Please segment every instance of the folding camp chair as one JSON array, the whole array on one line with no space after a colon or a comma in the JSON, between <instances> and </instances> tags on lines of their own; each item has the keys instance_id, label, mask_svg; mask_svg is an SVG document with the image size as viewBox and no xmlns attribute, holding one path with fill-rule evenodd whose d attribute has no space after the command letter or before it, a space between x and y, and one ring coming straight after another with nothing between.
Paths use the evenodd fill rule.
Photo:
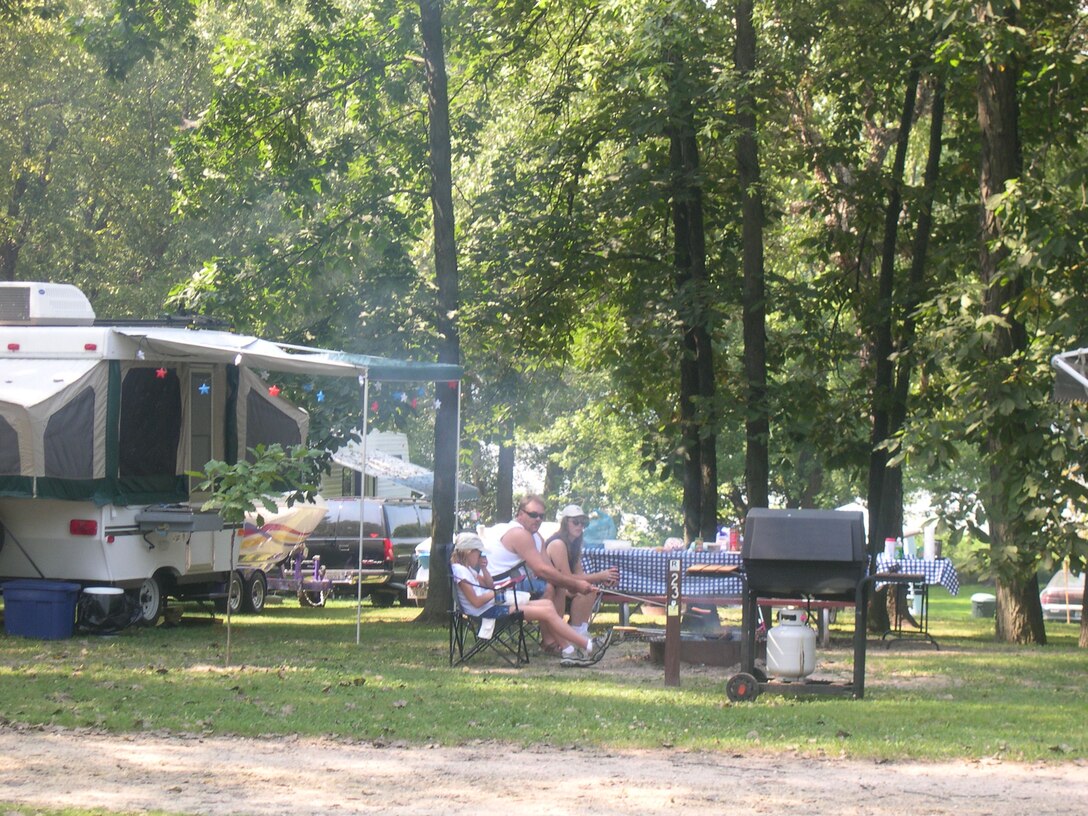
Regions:
<instances>
[{"instance_id":1,"label":"folding camp chair","mask_svg":"<svg viewBox=\"0 0 1088 816\"><path fill-rule=\"evenodd\" d=\"M523 578L528 577L532 574L528 572L523 561L511 569L497 575L492 576L496 587L511 588ZM541 647L542 635L539 624L534 621L526 621L524 625L524 632L527 638L537 647Z\"/></svg>"},{"instance_id":2,"label":"folding camp chair","mask_svg":"<svg viewBox=\"0 0 1088 816\"><path fill-rule=\"evenodd\" d=\"M496 618L482 618L468 613L462 607L451 569L451 602L449 626L449 662L451 667L464 663L481 653L490 649L510 666L517 667L530 663L526 639L526 624L523 612L515 610Z\"/></svg>"}]
</instances>

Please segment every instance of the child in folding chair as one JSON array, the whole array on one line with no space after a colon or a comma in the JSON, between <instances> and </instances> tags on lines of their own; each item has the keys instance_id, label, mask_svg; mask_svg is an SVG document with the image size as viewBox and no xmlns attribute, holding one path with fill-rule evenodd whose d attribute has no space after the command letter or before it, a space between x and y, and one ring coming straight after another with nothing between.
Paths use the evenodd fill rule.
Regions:
<instances>
[{"instance_id":1,"label":"child in folding chair","mask_svg":"<svg viewBox=\"0 0 1088 816\"><path fill-rule=\"evenodd\" d=\"M472 533L461 533L456 536L451 561L451 569L462 610L474 616L499 618L515 610L522 612L526 620L538 622L547 637L565 647L561 661L562 666L588 666L599 662L611 643L612 633L611 629L603 637L591 638L576 631L560 617L551 601L543 599L529 601L513 607L496 603L497 590L486 566L481 565L481 556L484 546L480 538Z\"/></svg>"}]
</instances>

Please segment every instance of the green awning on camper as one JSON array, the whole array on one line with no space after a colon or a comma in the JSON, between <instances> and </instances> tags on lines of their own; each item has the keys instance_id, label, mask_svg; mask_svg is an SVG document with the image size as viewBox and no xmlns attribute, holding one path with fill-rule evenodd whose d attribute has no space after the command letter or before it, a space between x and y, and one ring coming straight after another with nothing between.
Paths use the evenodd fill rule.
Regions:
<instances>
[{"instance_id":1,"label":"green awning on camper","mask_svg":"<svg viewBox=\"0 0 1088 816\"><path fill-rule=\"evenodd\" d=\"M249 336L218 331L160 327L137 328L119 327L113 331L137 344L137 350L150 358L230 363L279 372L340 377L349 376L364 376L373 381L435 382L460 380L462 373L461 366L436 363L420 363L311 347L277 343Z\"/></svg>"},{"instance_id":2,"label":"green awning on camper","mask_svg":"<svg viewBox=\"0 0 1088 816\"><path fill-rule=\"evenodd\" d=\"M1079 349L1055 355L1050 362L1056 373L1053 391L1053 398L1057 401L1065 402L1074 401L1088 401L1088 349Z\"/></svg>"}]
</instances>

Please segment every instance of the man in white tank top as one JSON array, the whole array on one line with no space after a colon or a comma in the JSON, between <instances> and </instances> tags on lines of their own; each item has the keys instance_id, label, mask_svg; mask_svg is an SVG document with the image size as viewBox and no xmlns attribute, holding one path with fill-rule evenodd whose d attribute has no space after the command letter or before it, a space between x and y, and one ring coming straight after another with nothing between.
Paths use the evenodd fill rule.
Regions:
<instances>
[{"instance_id":1,"label":"man in white tank top","mask_svg":"<svg viewBox=\"0 0 1088 816\"><path fill-rule=\"evenodd\" d=\"M497 576L523 565L530 571L531 575L523 587L520 583L518 588L528 591L536 597L550 597L552 585L561 586L573 594L580 595L595 591L595 587L588 582L571 574L564 573L554 567L542 553L543 542L538 532L545 515L545 503L540 496L529 494L521 499L514 520L501 538L499 546L491 548L488 553L488 568L491 574Z\"/></svg>"}]
</instances>

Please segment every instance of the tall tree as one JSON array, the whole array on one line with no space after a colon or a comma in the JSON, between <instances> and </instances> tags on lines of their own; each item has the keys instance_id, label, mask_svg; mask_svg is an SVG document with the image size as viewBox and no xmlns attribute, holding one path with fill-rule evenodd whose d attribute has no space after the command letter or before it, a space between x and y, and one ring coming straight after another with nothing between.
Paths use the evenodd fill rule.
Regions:
<instances>
[{"instance_id":1,"label":"tall tree","mask_svg":"<svg viewBox=\"0 0 1088 816\"><path fill-rule=\"evenodd\" d=\"M682 54L674 50L669 54L671 111L668 132L672 189L670 205L672 213L675 274L682 338L679 372L680 431L683 449L683 503L685 540L713 539L717 529L717 487L716 434L713 421L715 388L712 344L709 317L705 238L698 141L693 98L686 75L687 68Z\"/></svg>"},{"instance_id":2,"label":"tall tree","mask_svg":"<svg viewBox=\"0 0 1088 816\"><path fill-rule=\"evenodd\" d=\"M460 365L460 341L457 320L459 297L451 159L449 100L442 25L441 0L420 0L419 7L428 103L428 142L431 172L431 195L433 218L436 303L439 361ZM436 621L445 619L450 604L447 555L455 533L456 479L459 449L459 389L456 383L440 383L435 430L435 480L433 498L432 549L439 557L433 560L429 593L422 618Z\"/></svg>"},{"instance_id":3,"label":"tall tree","mask_svg":"<svg viewBox=\"0 0 1088 816\"><path fill-rule=\"evenodd\" d=\"M874 383L871 400L872 428L868 495L870 552L874 557L885 537L899 537L902 533L902 495L887 474L889 456L887 448L895 396L895 362L893 358L893 328L895 321L895 272L898 253L898 231L902 208L902 187L921 71L914 67L907 78L904 101L898 127L892 170L888 179L888 199L886 205L877 298L874 313Z\"/></svg>"},{"instance_id":4,"label":"tall tree","mask_svg":"<svg viewBox=\"0 0 1088 816\"><path fill-rule=\"evenodd\" d=\"M981 145L979 181L981 218L979 268L984 293L983 313L994 322L994 330L987 345L987 358L1000 371L1016 366L1028 346L1026 328L1016 311L1025 289L1020 273L1010 268L1008 248L1002 242L1006 227L996 205L1011 184L1015 184L1023 172L1017 83L1020 72L1020 58L1007 43L1008 33L1018 25L1016 1L1002 4L981 4L976 8L983 35L993 46L980 65L977 100ZM1016 410L1006 417L995 417L985 433L985 452L991 476L986 502L989 513L991 546L997 556L997 637L1005 641L1046 643L1046 636L1042 621L1033 558L1007 557L1008 545L1017 539L1023 520L1011 515L1006 494L1010 436L1029 429L1017 427L1031 416ZM1000 389L988 395L995 401L1004 397Z\"/></svg>"},{"instance_id":5,"label":"tall tree","mask_svg":"<svg viewBox=\"0 0 1088 816\"><path fill-rule=\"evenodd\" d=\"M764 215L757 133L756 94L753 85L756 68L757 45L752 0L740 0L736 7L736 39L733 62L740 81L740 97L737 104L737 127L736 149L741 201L742 235L744 368L747 393L745 471L745 483L748 507L769 507L769 450L770 420L767 400L766 303L763 244Z\"/></svg>"}]
</instances>

